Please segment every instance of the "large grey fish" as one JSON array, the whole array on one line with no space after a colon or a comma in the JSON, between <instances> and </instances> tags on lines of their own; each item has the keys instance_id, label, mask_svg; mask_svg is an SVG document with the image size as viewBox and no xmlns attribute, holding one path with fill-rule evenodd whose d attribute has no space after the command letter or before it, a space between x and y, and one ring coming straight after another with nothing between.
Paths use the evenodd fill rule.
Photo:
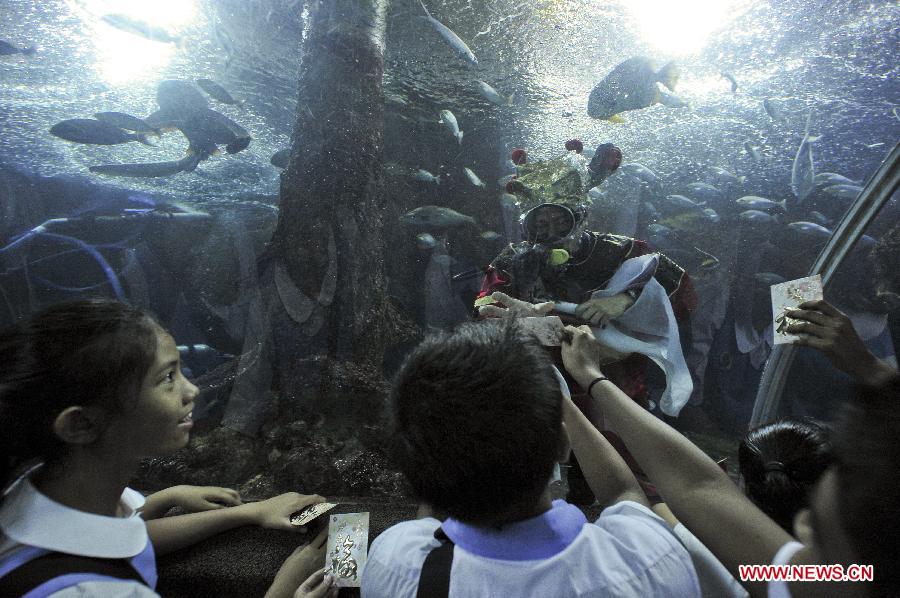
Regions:
<instances>
[{"instance_id":1,"label":"large grey fish","mask_svg":"<svg viewBox=\"0 0 900 598\"><path fill-rule=\"evenodd\" d=\"M164 80L157 87L157 102L162 111L169 113L174 116L179 116L209 108L209 103L204 96L190 82L179 80Z\"/></svg>"},{"instance_id":2,"label":"large grey fish","mask_svg":"<svg viewBox=\"0 0 900 598\"><path fill-rule=\"evenodd\" d=\"M288 167L289 163L290 152L290 148L286 148L281 150L280 150L273 154L270 159L270 163L278 168L284 169Z\"/></svg>"},{"instance_id":3,"label":"large grey fish","mask_svg":"<svg viewBox=\"0 0 900 598\"><path fill-rule=\"evenodd\" d=\"M863 190L863 187L851 184L839 184L829 186L823 189L824 193L838 199L849 201L855 200Z\"/></svg>"},{"instance_id":4,"label":"large grey fish","mask_svg":"<svg viewBox=\"0 0 900 598\"><path fill-rule=\"evenodd\" d=\"M467 167L464 167L463 170L467 178L473 185L478 187L485 188L485 184L472 170Z\"/></svg>"},{"instance_id":5,"label":"large grey fish","mask_svg":"<svg viewBox=\"0 0 900 598\"><path fill-rule=\"evenodd\" d=\"M724 193L716 187L707 183L699 182L687 184L685 194L696 203L719 203L723 201L725 197Z\"/></svg>"},{"instance_id":6,"label":"large grey fish","mask_svg":"<svg viewBox=\"0 0 900 598\"><path fill-rule=\"evenodd\" d=\"M430 13L422 0L419 1L426 14L426 18L438 32L460 56L473 65L477 65L477 59L472 51L459 37L456 33L436 19Z\"/></svg>"},{"instance_id":7,"label":"large grey fish","mask_svg":"<svg viewBox=\"0 0 900 598\"><path fill-rule=\"evenodd\" d=\"M37 51L36 46L22 47L15 46L3 40L0 40L0 55L12 55L16 54L31 55Z\"/></svg>"},{"instance_id":8,"label":"large grey fish","mask_svg":"<svg viewBox=\"0 0 900 598\"><path fill-rule=\"evenodd\" d=\"M223 114L210 109L206 109L189 115L179 127L183 134L188 138L190 145L189 150L206 156L215 154L218 145L222 144L226 145L226 151L230 154L237 153L246 148L252 139L249 133L241 126Z\"/></svg>"},{"instance_id":9,"label":"large grey fish","mask_svg":"<svg viewBox=\"0 0 900 598\"><path fill-rule=\"evenodd\" d=\"M122 14L106 14L101 17L101 20L120 30L154 41L169 43L181 44L181 39L177 36L172 35L164 28L153 25L141 20Z\"/></svg>"},{"instance_id":10,"label":"large grey fish","mask_svg":"<svg viewBox=\"0 0 900 598\"><path fill-rule=\"evenodd\" d=\"M137 134L129 133L108 123L92 119L69 119L55 124L49 131L53 135L69 141L86 144L113 145L137 141L147 145L151 145L143 134Z\"/></svg>"},{"instance_id":11,"label":"large grey fish","mask_svg":"<svg viewBox=\"0 0 900 598\"><path fill-rule=\"evenodd\" d=\"M790 186L798 202L802 203L813 189L815 172L812 150L812 142L818 139L818 137L812 138L809 134L809 128L811 117L811 112L807 118L806 126L803 138L799 147L793 163Z\"/></svg>"},{"instance_id":12,"label":"large grey fish","mask_svg":"<svg viewBox=\"0 0 900 598\"><path fill-rule=\"evenodd\" d=\"M165 176L169 176L184 171L193 171L200 160L200 156L190 155L178 161L154 163L116 164L101 165L88 167L91 173L113 176L148 178Z\"/></svg>"},{"instance_id":13,"label":"large grey fish","mask_svg":"<svg viewBox=\"0 0 900 598\"><path fill-rule=\"evenodd\" d=\"M652 61L644 57L633 57L619 64L602 80L591 91L588 101L587 113L591 118L611 120L615 122L624 122L618 114L625 111L645 108L661 101L661 94L656 82L660 82L673 92L679 76L676 65L672 61L658 71Z\"/></svg>"},{"instance_id":14,"label":"large grey fish","mask_svg":"<svg viewBox=\"0 0 900 598\"><path fill-rule=\"evenodd\" d=\"M449 208L431 205L416 208L400 217L400 222L406 225L431 229L440 230L467 225L472 225L476 224L475 219Z\"/></svg>"},{"instance_id":15,"label":"large grey fish","mask_svg":"<svg viewBox=\"0 0 900 598\"><path fill-rule=\"evenodd\" d=\"M242 106L244 102L236 100L225 88L216 82L210 79L197 79L196 82L200 88L214 99L222 103L230 105Z\"/></svg>"},{"instance_id":16,"label":"large grey fish","mask_svg":"<svg viewBox=\"0 0 900 598\"><path fill-rule=\"evenodd\" d=\"M419 169L415 175L415 179L422 182L435 184L440 185L442 177L440 175L436 176L428 171L423 169Z\"/></svg>"},{"instance_id":17,"label":"large grey fish","mask_svg":"<svg viewBox=\"0 0 900 598\"><path fill-rule=\"evenodd\" d=\"M493 87L484 81L480 80L477 80L473 83L483 97L490 102L497 105L511 105L513 102L515 94L511 94L508 98L503 96Z\"/></svg>"},{"instance_id":18,"label":"large grey fish","mask_svg":"<svg viewBox=\"0 0 900 598\"><path fill-rule=\"evenodd\" d=\"M745 210L751 210L766 211L777 210L786 211L786 199L779 202L774 201L758 196L745 196L738 199L735 203Z\"/></svg>"},{"instance_id":19,"label":"large grey fish","mask_svg":"<svg viewBox=\"0 0 900 598\"><path fill-rule=\"evenodd\" d=\"M637 162L622 164L619 169L619 171L652 185L658 185L660 181L659 176L653 171L647 167Z\"/></svg>"},{"instance_id":20,"label":"large grey fish","mask_svg":"<svg viewBox=\"0 0 900 598\"><path fill-rule=\"evenodd\" d=\"M808 237L823 241L827 240L832 236L832 231L818 224L805 221L800 221L787 224L787 228Z\"/></svg>"},{"instance_id":21,"label":"large grey fish","mask_svg":"<svg viewBox=\"0 0 900 598\"><path fill-rule=\"evenodd\" d=\"M153 127L144 120L122 112L101 112L93 114L96 119L110 124L121 129L131 131L136 133L160 135L160 129Z\"/></svg>"},{"instance_id":22,"label":"large grey fish","mask_svg":"<svg viewBox=\"0 0 900 598\"><path fill-rule=\"evenodd\" d=\"M824 187L843 184L848 185L857 185L860 183L841 175L835 173L825 172L816 174L813 180L815 186L820 187Z\"/></svg>"},{"instance_id":23,"label":"large grey fish","mask_svg":"<svg viewBox=\"0 0 900 598\"><path fill-rule=\"evenodd\" d=\"M449 110L440 110L440 117L441 121L444 125L458 141L458 145L462 143L464 132L459 129L458 121L453 113Z\"/></svg>"}]
</instances>

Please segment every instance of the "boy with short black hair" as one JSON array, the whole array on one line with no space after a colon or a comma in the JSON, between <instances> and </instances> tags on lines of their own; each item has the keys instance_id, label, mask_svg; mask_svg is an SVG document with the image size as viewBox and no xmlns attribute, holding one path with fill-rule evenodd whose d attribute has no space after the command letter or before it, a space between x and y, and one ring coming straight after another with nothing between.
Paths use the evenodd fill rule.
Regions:
<instances>
[{"instance_id":1,"label":"boy with short black hair","mask_svg":"<svg viewBox=\"0 0 900 598\"><path fill-rule=\"evenodd\" d=\"M456 332L430 337L411 353L398 375L391 396L392 435L397 463L426 508L449 515L443 522L433 517L400 523L374 540L362 580L362 596L401 598L416 596L420 584L450 596L606 596L699 595L697 579L689 556L664 521L650 511L643 493L623 460L571 402L565 384L542 347L512 322L499 320L462 325ZM548 485L555 463L566 460L571 442L590 485L606 508L595 524L589 523L579 509L562 501L552 501ZM444 560L432 558L443 545Z\"/></svg>"}]
</instances>

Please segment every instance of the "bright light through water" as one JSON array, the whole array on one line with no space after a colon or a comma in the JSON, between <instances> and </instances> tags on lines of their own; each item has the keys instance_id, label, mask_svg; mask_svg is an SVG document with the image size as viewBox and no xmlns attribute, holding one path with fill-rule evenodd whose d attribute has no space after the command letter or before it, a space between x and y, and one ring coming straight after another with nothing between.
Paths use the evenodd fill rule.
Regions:
<instances>
[{"instance_id":1,"label":"bright light through water","mask_svg":"<svg viewBox=\"0 0 900 598\"><path fill-rule=\"evenodd\" d=\"M197 16L196 0L84 0L80 3L85 12L84 17L91 20L94 26L94 42L96 49L96 68L100 77L110 85L121 85L137 80L153 77L165 68L179 50L178 43L184 44L181 34ZM177 40L171 42L151 40L139 34L116 27L101 19L106 15L124 16L139 28L164 32Z\"/></svg>"},{"instance_id":2,"label":"bright light through water","mask_svg":"<svg viewBox=\"0 0 900 598\"><path fill-rule=\"evenodd\" d=\"M711 34L725 25L733 15L735 0L622 0L623 5L630 11L646 43L665 54L674 55L685 55L697 52L707 43Z\"/></svg>"}]
</instances>

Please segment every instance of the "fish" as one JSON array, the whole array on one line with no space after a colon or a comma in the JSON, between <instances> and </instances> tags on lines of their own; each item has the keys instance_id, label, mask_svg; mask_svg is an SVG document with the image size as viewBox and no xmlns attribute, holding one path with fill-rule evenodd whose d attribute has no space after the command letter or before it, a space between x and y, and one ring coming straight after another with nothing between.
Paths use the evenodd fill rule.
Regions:
<instances>
[{"instance_id":1,"label":"fish","mask_svg":"<svg viewBox=\"0 0 900 598\"><path fill-rule=\"evenodd\" d=\"M811 238L814 238L821 241L826 241L831 237L832 231L821 225L812 222L802 221L788 223L787 228L791 230Z\"/></svg>"},{"instance_id":2,"label":"fish","mask_svg":"<svg viewBox=\"0 0 900 598\"><path fill-rule=\"evenodd\" d=\"M857 185L860 183L841 175L835 173L825 172L823 173L819 173L814 176L813 181L814 185L818 187L823 187L842 184L853 185Z\"/></svg>"},{"instance_id":3,"label":"fish","mask_svg":"<svg viewBox=\"0 0 900 598\"><path fill-rule=\"evenodd\" d=\"M434 247L424 274L424 308L425 324L428 329L446 329L469 319L469 309L454 290L450 270L451 263L455 260L448 254L446 239L441 239Z\"/></svg>"},{"instance_id":4,"label":"fish","mask_svg":"<svg viewBox=\"0 0 900 598\"><path fill-rule=\"evenodd\" d=\"M783 120L783 113L773 100L767 98L763 100L763 105L766 112L773 120L778 121Z\"/></svg>"},{"instance_id":5,"label":"fish","mask_svg":"<svg viewBox=\"0 0 900 598\"><path fill-rule=\"evenodd\" d=\"M476 225L476 220L470 216L466 215L449 208L431 205L419 207L414 209L400 217L400 222L405 225L436 230L443 230L468 225Z\"/></svg>"},{"instance_id":6,"label":"fish","mask_svg":"<svg viewBox=\"0 0 900 598\"><path fill-rule=\"evenodd\" d=\"M725 197L724 193L716 187L707 183L699 182L689 183L685 188L685 195L690 199L696 203L720 203L724 201Z\"/></svg>"},{"instance_id":7,"label":"fish","mask_svg":"<svg viewBox=\"0 0 900 598\"><path fill-rule=\"evenodd\" d=\"M812 140L809 134L809 128L811 117L811 112L807 118L806 126L804 136L798 149L793 164L792 169L790 186L798 202L802 203L813 189L815 172L812 151Z\"/></svg>"},{"instance_id":8,"label":"fish","mask_svg":"<svg viewBox=\"0 0 900 598\"><path fill-rule=\"evenodd\" d=\"M716 211L711 208L706 208L701 211L707 216L707 217L711 222L716 223L720 222L720 216Z\"/></svg>"},{"instance_id":9,"label":"fish","mask_svg":"<svg viewBox=\"0 0 900 598\"><path fill-rule=\"evenodd\" d=\"M659 176L653 171L647 167L637 162L632 162L620 166L619 170L622 172L647 183L654 186L658 185L661 182Z\"/></svg>"},{"instance_id":10,"label":"fish","mask_svg":"<svg viewBox=\"0 0 900 598\"><path fill-rule=\"evenodd\" d=\"M823 189L824 193L835 198L843 200L851 201L856 199L862 191L863 187L856 185L842 184L829 186Z\"/></svg>"},{"instance_id":11,"label":"fish","mask_svg":"<svg viewBox=\"0 0 900 598\"><path fill-rule=\"evenodd\" d=\"M754 279L762 285L767 287L786 282L786 278L773 272L758 272L753 275Z\"/></svg>"},{"instance_id":12,"label":"fish","mask_svg":"<svg viewBox=\"0 0 900 598\"><path fill-rule=\"evenodd\" d=\"M453 113L449 110L440 110L440 120L458 142L458 145L462 143L464 132L460 130L457 120Z\"/></svg>"},{"instance_id":13,"label":"fish","mask_svg":"<svg viewBox=\"0 0 900 598\"><path fill-rule=\"evenodd\" d=\"M149 178L167 176L186 171L194 171L201 158L195 155L190 155L178 161L174 161L154 163L116 164L100 165L88 167L90 172L103 175L142 178Z\"/></svg>"},{"instance_id":14,"label":"fish","mask_svg":"<svg viewBox=\"0 0 900 598\"><path fill-rule=\"evenodd\" d=\"M236 100L225 88L216 82L210 79L197 79L196 82L199 87L211 97L219 102L230 105L242 106L244 102Z\"/></svg>"},{"instance_id":15,"label":"fish","mask_svg":"<svg viewBox=\"0 0 900 598\"><path fill-rule=\"evenodd\" d=\"M518 198L514 195L507 193L502 193L499 198L499 201L502 206L514 207L519 208L519 202Z\"/></svg>"},{"instance_id":16,"label":"fish","mask_svg":"<svg viewBox=\"0 0 900 598\"><path fill-rule=\"evenodd\" d=\"M20 54L28 56L33 55L37 50L36 46L19 47L0 39L0 55L4 56L9 55Z\"/></svg>"},{"instance_id":17,"label":"fish","mask_svg":"<svg viewBox=\"0 0 900 598\"><path fill-rule=\"evenodd\" d=\"M708 271L717 269L720 265L720 260L715 256L695 246L692 248L705 257L704 258L699 265L700 269Z\"/></svg>"},{"instance_id":18,"label":"fish","mask_svg":"<svg viewBox=\"0 0 900 598\"><path fill-rule=\"evenodd\" d=\"M762 155L757 147L753 146L748 140L744 144L745 149L753 161L759 162L762 158Z\"/></svg>"},{"instance_id":19,"label":"fish","mask_svg":"<svg viewBox=\"0 0 900 598\"><path fill-rule=\"evenodd\" d=\"M716 167L711 167L710 170L712 174L707 179L715 184L726 186L731 185L738 186L742 186L746 177L739 177L724 168Z\"/></svg>"},{"instance_id":20,"label":"fish","mask_svg":"<svg viewBox=\"0 0 900 598\"><path fill-rule=\"evenodd\" d=\"M680 97L673 94L669 93L664 90L659 90L659 103L671 108L685 108L690 107L688 103Z\"/></svg>"},{"instance_id":21,"label":"fish","mask_svg":"<svg viewBox=\"0 0 900 598\"><path fill-rule=\"evenodd\" d=\"M205 158L216 153L220 144L226 145L226 151L230 154L238 153L247 147L252 139L249 133L241 126L226 116L214 110L205 109L188 115L178 127L187 138L189 142L189 151L199 154Z\"/></svg>"},{"instance_id":22,"label":"fish","mask_svg":"<svg viewBox=\"0 0 900 598\"><path fill-rule=\"evenodd\" d=\"M731 83L731 92L735 94L738 89L738 83L734 75L728 72L721 72L721 76L726 79Z\"/></svg>"},{"instance_id":23,"label":"fish","mask_svg":"<svg viewBox=\"0 0 900 598\"><path fill-rule=\"evenodd\" d=\"M738 216L741 220L756 224L765 224L777 222L775 218L769 213L757 210L747 210L740 213Z\"/></svg>"},{"instance_id":24,"label":"fish","mask_svg":"<svg viewBox=\"0 0 900 598\"><path fill-rule=\"evenodd\" d=\"M494 104L502 106L512 105L514 100L514 93L507 97L502 96L500 93L489 84L481 80L475 80L474 84L479 93L488 101Z\"/></svg>"},{"instance_id":25,"label":"fish","mask_svg":"<svg viewBox=\"0 0 900 598\"><path fill-rule=\"evenodd\" d=\"M875 149L877 148L885 145L885 142L877 142L879 143L864 144L865 147L869 149Z\"/></svg>"},{"instance_id":26,"label":"fish","mask_svg":"<svg viewBox=\"0 0 900 598\"><path fill-rule=\"evenodd\" d=\"M831 222L831 220L819 211L811 211L808 215L810 221L823 226L828 226Z\"/></svg>"},{"instance_id":27,"label":"fish","mask_svg":"<svg viewBox=\"0 0 900 598\"><path fill-rule=\"evenodd\" d=\"M593 118L622 122L619 113L631 110L643 109L661 101L661 95L657 82L663 83L670 91L675 91L679 74L675 62L670 62L657 71L653 63L646 57L633 57L619 64L592 89L588 99L587 114Z\"/></svg>"},{"instance_id":28,"label":"fish","mask_svg":"<svg viewBox=\"0 0 900 598\"><path fill-rule=\"evenodd\" d=\"M278 151L270 157L270 163L274 166L278 168L284 169L288 167L289 163L290 154L291 148L285 148Z\"/></svg>"},{"instance_id":29,"label":"fish","mask_svg":"<svg viewBox=\"0 0 900 598\"><path fill-rule=\"evenodd\" d=\"M480 237L484 240L488 242L494 242L501 238L500 234L494 231L486 231L481 233Z\"/></svg>"},{"instance_id":30,"label":"fish","mask_svg":"<svg viewBox=\"0 0 900 598\"><path fill-rule=\"evenodd\" d=\"M143 134L129 133L108 123L92 119L70 119L54 124L49 133L66 140L78 143L104 145L113 145L137 141L146 145L151 145Z\"/></svg>"},{"instance_id":31,"label":"fish","mask_svg":"<svg viewBox=\"0 0 900 598\"><path fill-rule=\"evenodd\" d=\"M676 233L671 229L664 225L655 223L647 226L647 230L650 234L655 236L670 237L674 238L677 237Z\"/></svg>"},{"instance_id":32,"label":"fish","mask_svg":"<svg viewBox=\"0 0 900 598\"><path fill-rule=\"evenodd\" d=\"M468 179L474 186L484 188L485 184L472 170L465 166L463 169L465 175Z\"/></svg>"},{"instance_id":33,"label":"fish","mask_svg":"<svg viewBox=\"0 0 900 598\"><path fill-rule=\"evenodd\" d=\"M652 203L648 202L644 202L643 206L643 210L646 215L647 219L652 222L658 220L660 216L658 211Z\"/></svg>"},{"instance_id":34,"label":"fish","mask_svg":"<svg viewBox=\"0 0 900 598\"><path fill-rule=\"evenodd\" d=\"M745 196L736 200L735 203L745 210L770 211L775 209L787 212L786 199L778 202L757 196Z\"/></svg>"},{"instance_id":35,"label":"fish","mask_svg":"<svg viewBox=\"0 0 900 598\"><path fill-rule=\"evenodd\" d=\"M158 118L163 118L169 116L175 118L181 118L185 115L195 112L204 110L209 108L209 103L201 92L196 89L191 83L180 80L164 80L157 87L156 99L162 113ZM146 120L150 121L149 116Z\"/></svg>"},{"instance_id":36,"label":"fish","mask_svg":"<svg viewBox=\"0 0 900 598\"><path fill-rule=\"evenodd\" d=\"M441 180L441 176L436 176L427 171L423 169L419 169L414 178L419 181L429 183L433 183L440 186Z\"/></svg>"},{"instance_id":37,"label":"fish","mask_svg":"<svg viewBox=\"0 0 900 598\"><path fill-rule=\"evenodd\" d=\"M419 233L416 237L417 246L421 249L425 250L433 248L437 243L434 237L429 233Z\"/></svg>"},{"instance_id":38,"label":"fish","mask_svg":"<svg viewBox=\"0 0 900 598\"><path fill-rule=\"evenodd\" d=\"M101 112L94 114L94 118L112 125L119 128L137 133L148 134L153 134L157 136L161 135L161 130L150 125L144 120L122 112Z\"/></svg>"},{"instance_id":39,"label":"fish","mask_svg":"<svg viewBox=\"0 0 900 598\"><path fill-rule=\"evenodd\" d=\"M462 58L472 65L477 66L478 62L476 57L472 51L455 32L433 17L422 0L419 1L426 14L425 17L434 28Z\"/></svg>"},{"instance_id":40,"label":"fish","mask_svg":"<svg viewBox=\"0 0 900 598\"><path fill-rule=\"evenodd\" d=\"M697 204L685 196L675 194L677 195L667 195L665 199L669 206L683 210L702 210L702 206L705 205L705 202Z\"/></svg>"},{"instance_id":41,"label":"fish","mask_svg":"<svg viewBox=\"0 0 900 598\"><path fill-rule=\"evenodd\" d=\"M172 35L165 29L161 27L153 25L139 19L122 14L106 14L101 17L101 20L118 29L144 38L153 41L165 43L173 43L177 45L182 45L182 41L180 37Z\"/></svg>"}]
</instances>

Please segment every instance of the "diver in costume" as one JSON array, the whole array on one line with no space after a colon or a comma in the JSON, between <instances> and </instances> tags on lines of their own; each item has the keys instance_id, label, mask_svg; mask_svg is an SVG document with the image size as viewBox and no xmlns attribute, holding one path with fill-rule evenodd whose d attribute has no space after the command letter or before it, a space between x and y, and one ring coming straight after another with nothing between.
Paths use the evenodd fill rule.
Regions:
<instances>
[{"instance_id":1,"label":"diver in costume","mask_svg":"<svg viewBox=\"0 0 900 598\"><path fill-rule=\"evenodd\" d=\"M479 317L521 317L549 315L551 309L567 323L591 325L604 348L599 358L607 377L643 407L649 406L645 380L648 358L661 366L666 376L667 386L659 405L664 413L675 416L688 399L693 388L681 349L677 322L686 319L698 302L687 272L666 256L652 253L645 242L628 237L587 230L590 201L586 189L599 184L617 168L622 158L618 149L608 144L599 147L590 164L576 151L558 158L533 164L518 164L518 175L508 188L526 209L519 220L524 241L509 245L487 266L480 291L474 305ZM587 393L569 380L577 404L624 457L651 499L658 496L617 435L605 430L602 414L594 412L589 401L578 400Z\"/></svg>"}]
</instances>

